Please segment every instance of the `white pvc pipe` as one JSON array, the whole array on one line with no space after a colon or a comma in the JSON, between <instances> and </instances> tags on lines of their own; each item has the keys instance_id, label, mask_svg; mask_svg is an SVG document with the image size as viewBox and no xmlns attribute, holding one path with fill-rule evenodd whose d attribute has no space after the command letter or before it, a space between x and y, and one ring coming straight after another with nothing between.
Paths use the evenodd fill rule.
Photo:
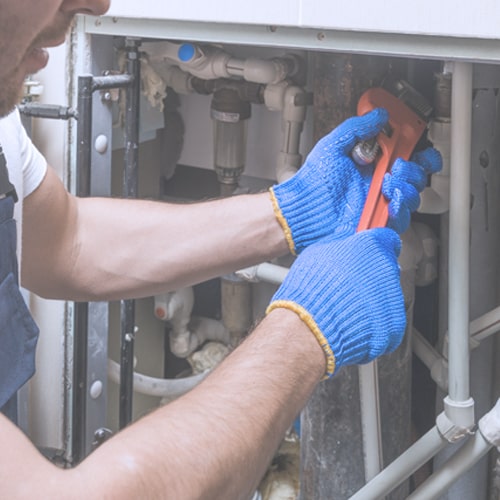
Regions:
<instances>
[{"instance_id":1,"label":"white pvc pipe","mask_svg":"<svg viewBox=\"0 0 500 500\"><path fill-rule=\"evenodd\" d=\"M471 322L470 327L470 334L473 339L477 341L483 340L489 336L494 334L500 331L500 307L498 307L477 318Z\"/></svg>"},{"instance_id":2,"label":"white pvc pipe","mask_svg":"<svg viewBox=\"0 0 500 500\"><path fill-rule=\"evenodd\" d=\"M451 155L449 250L449 382L449 396L452 401L464 401L470 398L469 336L470 244L470 192L471 158L472 100L472 64L463 62L455 62L453 72L452 103Z\"/></svg>"},{"instance_id":3,"label":"white pvc pipe","mask_svg":"<svg viewBox=\"0 0 500 500\"><path fill-rule=\"evenodd\" d=\"M135 372L133 376L133 388L136 392L150 396L161 397L166 397L173 399L181 396L191 390L203 380L208 374L208 372L188 377L176 379L164 379L156 378ZM108 359L108 375L110 380L118 384L120 380L120 365L111 359Z\"/></svg>"},{"instance_id":4,"label":"white pvc pipe","mask_svg":"<svg viewBox=\"0 0 500 500\"><path fill-rule=\"evenodd\" d=\"M302 157L300 153L300 139L306 115L306 107L305 91L299 87L290 85L286 87L283 97L282 127L283 135L283 141L276 168L276 178L279 183L283 182L294 175L300 167L302 163Z\"/></svg>"},{"instance_id":5,"label":"white pvc pipe","mask_svg":"<svg viewBox=\"0 0 500 500\"><path fill-rule=\"evenodd\" d=\"M444 464L442 468L434 472L427 481L423 484L412 494L407 498L413 500L431 500L439 498L453 483L465 473L485 455L494 446L486 440L480 432L476 432L473 436L469 438L462 448L458 451Z\"/></svg>"},{"instance_id":6,"label":"white pvc pipe","mask_svg":"<svg viewBox=\"0 0 500 500\"><path fill-rule=\"evenodd\" d=\"M394 489L439 452L448 445L448 441L444 439L437 429L437 427L434 427L429 431L368 483L350 498L350 500L372 500L382 498Z\"/></svg>"},{"instance_id":7,"label":"white pvc pipe","mask_svg":"<svg viewBox=\"0 0 500 500\"><path fill-rule=\"evenodd\" d=\"M269 263L261 263L261 264L240 270L236 272L239 277L248 281L255 282L262 281L278 285L282 283L290 269L288 268Z\"/></svg>"},{"instance_id":8,"label":"white pvc pipe","mask_svg":"<svg viewBox=\"0 0 500 500\"><path fill-rule=\"evenodd\" d=\"M361 416L364 457L365 481L369 481L379 473L383 467L383 462L381 430L381 418L378 379L378 366L376 361L364 365L360 365L358 369L359 377Z\"/></svg>"}]
</instances>

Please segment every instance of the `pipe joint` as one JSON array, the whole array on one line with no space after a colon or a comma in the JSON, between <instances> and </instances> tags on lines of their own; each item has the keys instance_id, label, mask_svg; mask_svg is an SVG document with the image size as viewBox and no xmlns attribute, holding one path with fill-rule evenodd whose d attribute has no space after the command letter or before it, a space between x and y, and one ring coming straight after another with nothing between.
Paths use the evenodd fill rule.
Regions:
<instances>
[{"instance_id":1,"label":"pipe joint","mask_svg":"<svg viewBox=\"0 0 500 500\"><path fill-rule=\"evenodd\" d=\"M453 401L448 395L444 400L444 411L436 418L436 425L440 433L445 439L451 443L457 442L466 436L473 434L472 430L475 424L474 417L474 400L470 398L464 401Z\"/></svg>"}]
</instances>

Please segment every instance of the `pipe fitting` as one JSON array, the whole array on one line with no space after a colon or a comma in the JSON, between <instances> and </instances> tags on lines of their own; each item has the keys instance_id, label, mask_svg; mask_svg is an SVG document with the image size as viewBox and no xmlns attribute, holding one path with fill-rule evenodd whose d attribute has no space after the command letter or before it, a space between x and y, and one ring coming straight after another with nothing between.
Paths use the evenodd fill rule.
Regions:
<instances>
[{"instance_id":1,"label":"pipe fitting","mask_svg":"<svg viewBox=\"0 0 500 500\"><path fill-rule=\"evenodd\" d=\"M179 60L176 61L180 68L194 76L208 80L213 79L230 77L230 73L226 70L231 57L231 55L216 47L207 45L205 46L186 44L182 44L192 46L194 54L193 57L185 61Z\"/></svg>"},{"instance_id":2,"label":"pipe fitting","mask_svg":"<svg viewBox=\"0 0 500 500\"><path fill-rule=\"evenodd\" d=\"M474 416L474 400L471 398L465 401L454 401L448 396L444 398L444 411L436 418L436 425L439 431L444 438L451 443L457 442L468 435L473 434L472 429L475 425Z\"/></svg>"},{"instance_id":3,"label":"pipe fitting","mask_svg":"<svg viewBox=\"0 0 500 500\"><path fill-rule=\"evenodd\" d=\"M228 62L228 72L234 76L240 76L246 81L265 84L273 84L278 83L286 79L290 72L290 66L287 60L276 58L268 60L264 60L255 58L248 58L244 60L232 59Z\"/></svg>"},{"instance_id":4,"label":"pipe fitting","mask_svg":"<svg viewBox=\"0 0 500 500\"><path fill-rule=\"evenodd\" d=\"M155 296L155 316L164 321L169 321L172 327L170 334L170 348L173 354L179 357L185 358L190 355L199 347L208 340L211 340L223 343L227 345L230 343L230 335L228 330L219 321L208 318L199 318L191 317L192 310L194 305L194 293L192 288L188 287L177 291Z\"/></svg>"},{"instance_id":5,"label":"pipe fitting","mask_svg":"<svg viewBox=\"0 0 500 500\"><path fill-rule=\"evenodd\" d=\"M417 329L413 328L411 340L413 352L425 365L430 371L431 377L442 390L446 392L448 388L448 366L445 358L439 354L437 350L433 348L430 344Z\"/></svg>"}]
</instances>

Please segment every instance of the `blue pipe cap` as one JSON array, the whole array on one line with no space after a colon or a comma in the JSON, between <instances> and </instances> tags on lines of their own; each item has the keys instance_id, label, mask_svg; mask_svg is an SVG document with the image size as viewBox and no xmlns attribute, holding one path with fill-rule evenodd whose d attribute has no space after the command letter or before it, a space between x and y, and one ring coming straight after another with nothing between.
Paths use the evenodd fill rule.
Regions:
<instances>
[{"instance_id":1,"label":"blue pipe cap","mask_svg":"<svg viewBox=\"0 0 500 500\"><path fill-rule=\"evenodd\" d=\"M190 44L183 44L179 47L178 52L178 56L180 61L183 62L189 62L194 57L195 53L195 49L194 45Z\"/></svg>"}]
</instances>

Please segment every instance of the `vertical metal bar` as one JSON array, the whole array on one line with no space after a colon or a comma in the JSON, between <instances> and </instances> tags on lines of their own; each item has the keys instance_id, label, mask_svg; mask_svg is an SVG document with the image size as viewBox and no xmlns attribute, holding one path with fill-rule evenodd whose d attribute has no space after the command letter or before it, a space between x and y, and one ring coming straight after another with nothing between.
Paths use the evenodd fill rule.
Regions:
<instances>
[{"instance_id":1,"label":"vertical metal bar","mask_svg":"<svg viewBox=\"0 0 500 500\"><path fill-rule=\"evenodd\" d=\"M138 193L138 159L139 137L140 83L140 64L138 48L140 44L139 40L127 39L126 43L127 51L127 72L133 79L132 84L127 88L126 95L125 140L125 151L123 179L123 196L127 198L136 198ZM123 300L121 304L121 348L120 383L119 424L120 428L127 426L132 419L134 346L135 324L135 302L131 300Z\"/></svg>"},{"instance_id":2,"label":"vertical metal bar","mask_svg":"<svg viewBox=\"0 0 500 500\"><path fill-rule=\"evenodd\" d=\"M86 406L87 384L88 334L88 303L76 303L74 307L73 369L72 418L72 455L74 464L78 463L86 456ZM92 115L92 76L80 76L78 83L78 115L77 138L77 166L76 195L83 197L90 196L90 171Z\"/></svg>"}]
</instances>

